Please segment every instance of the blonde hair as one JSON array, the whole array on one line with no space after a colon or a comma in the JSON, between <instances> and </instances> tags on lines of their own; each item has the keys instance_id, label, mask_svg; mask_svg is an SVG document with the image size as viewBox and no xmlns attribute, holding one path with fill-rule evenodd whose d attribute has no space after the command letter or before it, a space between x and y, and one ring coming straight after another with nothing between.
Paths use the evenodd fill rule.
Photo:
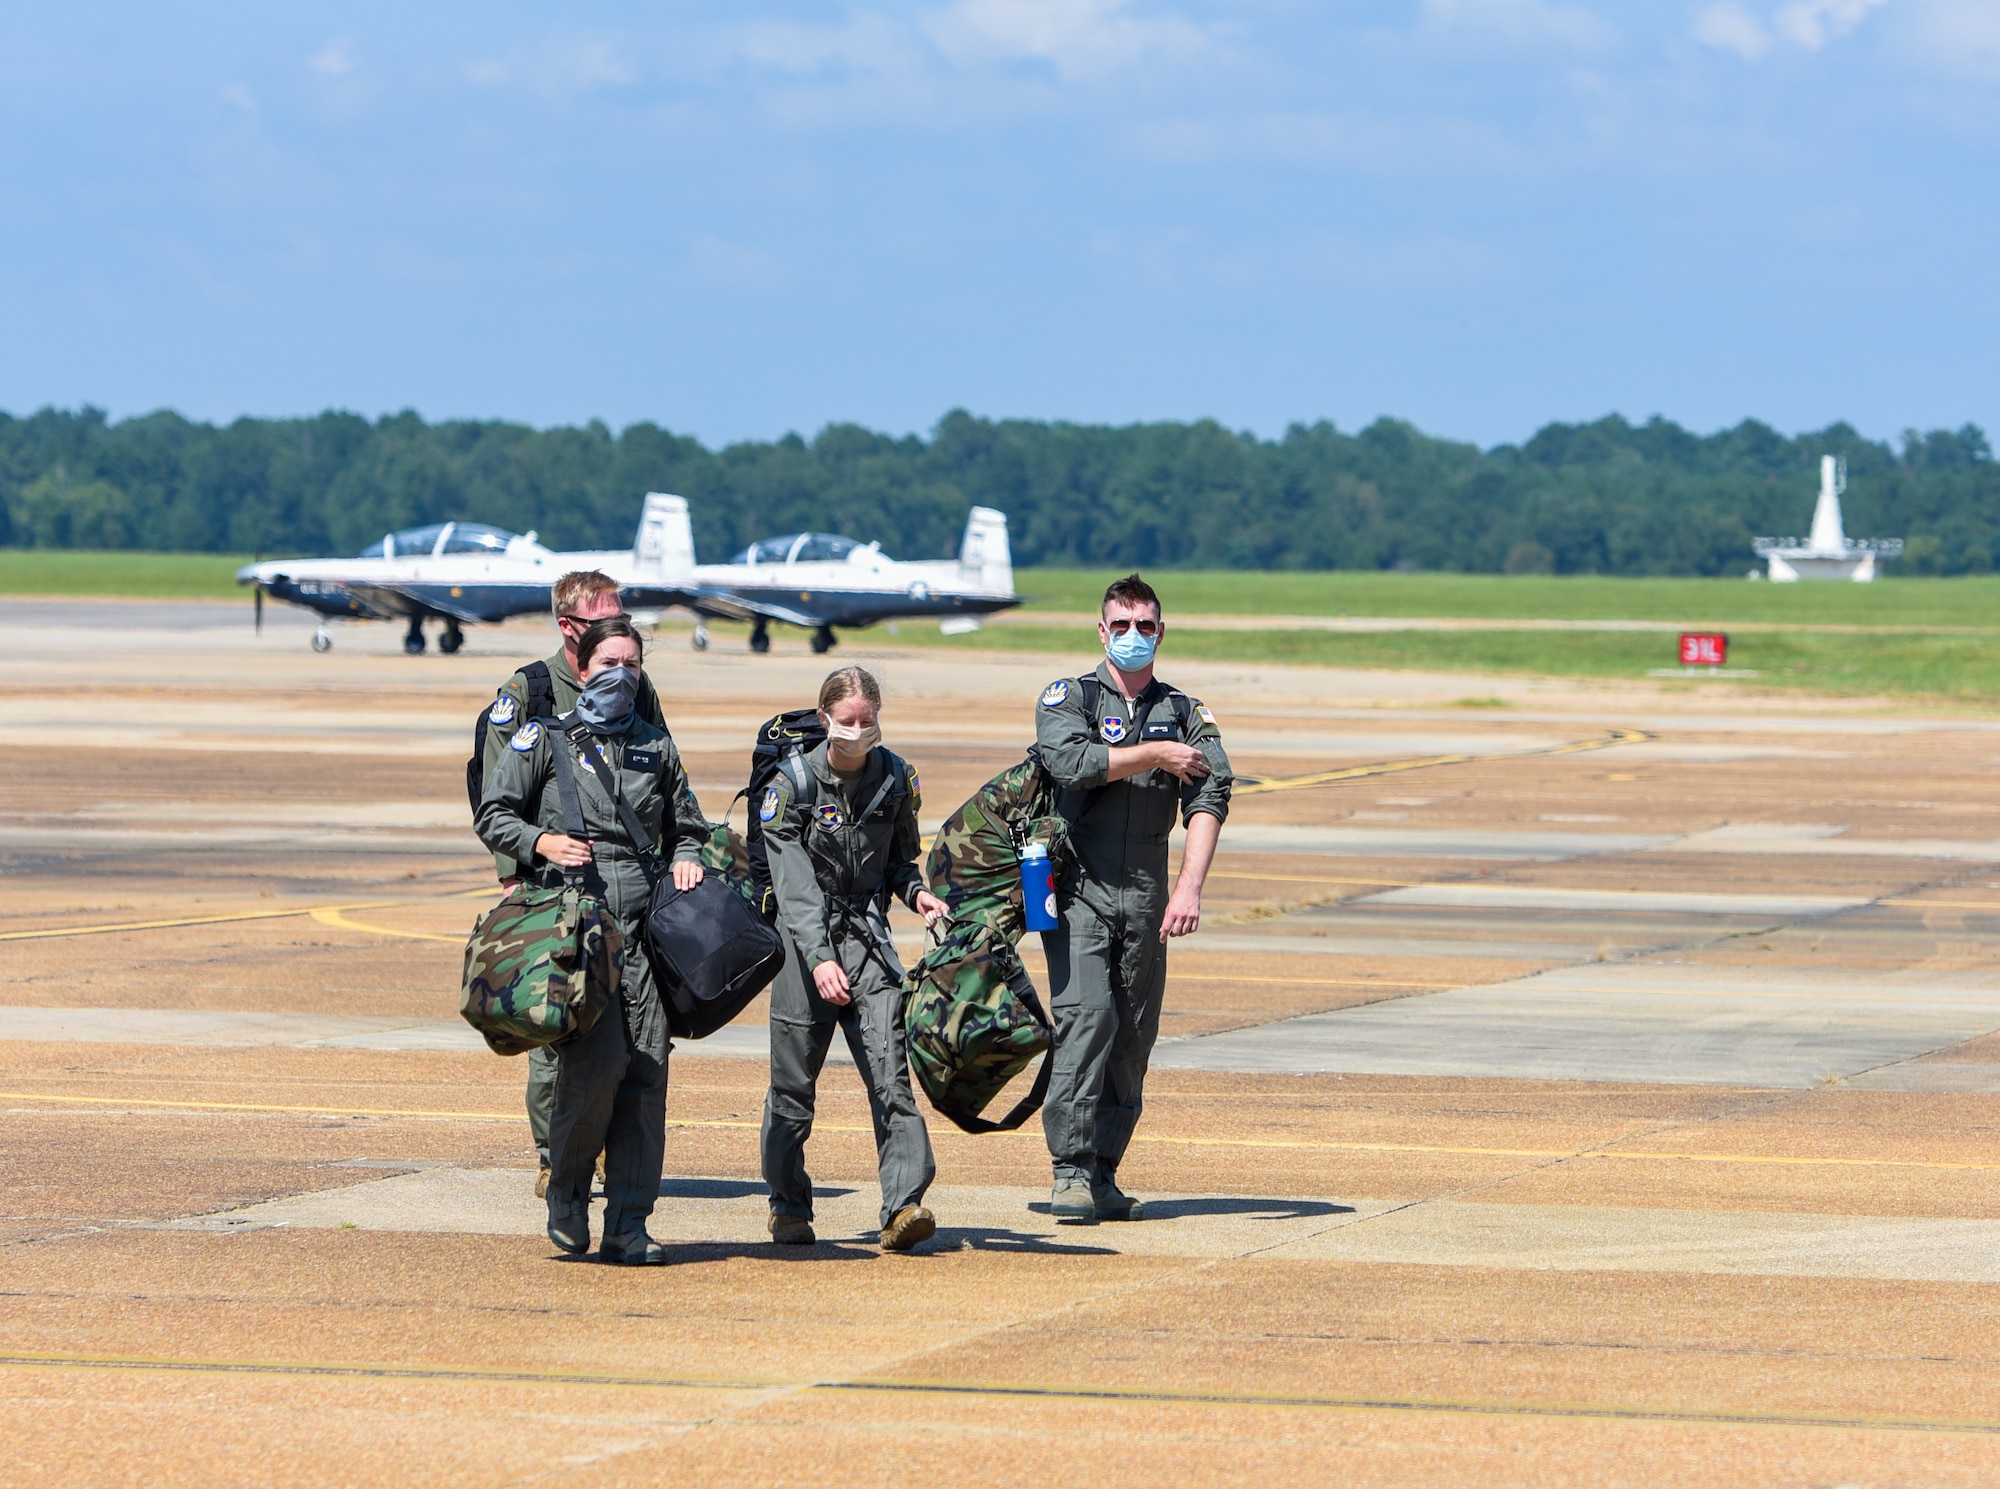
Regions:
<instances>
[{"instance_id":1,"label":"blonde hair","mask_svg":"<svg viewBox=\"0 0 2000 1489\"><path fill-rule=\"evenodd\" d=\"M849 665L835 670L824 680L818 696L818 710L828 714L837 703L856 694L863 696L878 711L882 705L882 695L876 679L866 670L858 666Z\"/></svg>"},{"instance_id":2,"label":"blonde hair","mask_svg":"<svg viewBox=\"0 0 2000 1489\"><path fill-rule=\"evenodd\" d=\"M586 600L609 594L616 595L620 592L617 582L601 571L591 570L567 573L557 580L551 590L552 613L558 618L573 615L578 607Z\"/></svg>"}]
</instances>

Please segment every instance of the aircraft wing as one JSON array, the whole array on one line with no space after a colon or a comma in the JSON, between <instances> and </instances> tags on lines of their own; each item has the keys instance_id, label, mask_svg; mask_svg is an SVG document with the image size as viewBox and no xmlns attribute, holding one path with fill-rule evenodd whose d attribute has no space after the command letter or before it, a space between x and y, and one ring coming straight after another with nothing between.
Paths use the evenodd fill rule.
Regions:
<instances>
[{"instance_id":1,"label":"aircraft wing","mask_svg":"<svg viewBox=\"0 0 2000 1489\"><path fill-rule=\"evenodd\" d=\"M677 602L708 618L750 621L765 619L808 628L817 628L828 622L829 617L824 613L773 598L714 587L702 587L681 592L684 597Z\"/></svg>"},{"instance_id":2,"label":"aircraft wing","mask_svg":"<svg viewBox=\"0 0 2000 1489\"><path fill-rule=\"evenodd\" d=\"M350 583L346 586L349 592L372 610L386 616L401 616L434 614L471 624L491 621L495 616L452 595L448 587L439 585L404 585L384 582L366 583Z\"/></svg>"}]
</instances>

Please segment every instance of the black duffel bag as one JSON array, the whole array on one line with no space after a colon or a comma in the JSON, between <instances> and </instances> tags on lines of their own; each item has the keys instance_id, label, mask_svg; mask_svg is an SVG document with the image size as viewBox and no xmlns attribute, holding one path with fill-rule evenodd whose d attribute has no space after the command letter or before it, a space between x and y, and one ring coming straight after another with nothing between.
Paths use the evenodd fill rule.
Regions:
<instances>
[{"instance_id":1,"label":"black duffel bag","mask_svg":"<svg viewBox=\"0 0 2000 1489\"><path fill-rule=\"evenodd\" d=\"M692 891L678 891L669 874L661 874L653 886L646 926L646 939L665 1002L670 1029L677 1038L701 1039L728 1024L775 978L785 959L779 934L718 874L711 872Z\"/></svg>"},{"instance_id":2,"label":"black duffel bag","mask_svg":"<svg viewBox=\"0 0 2000 1489\"><path fill-rule=\"evenodd\" d=\"M779 933L718 873L710 871L692 891L681 892L657 857L636 814L621 795L608 766L593 748L578 749L614 802L652 888L644 935L673 1036L700 1040L731 1022L775 978L785 959Z\"/></svg>"}]
</instances>

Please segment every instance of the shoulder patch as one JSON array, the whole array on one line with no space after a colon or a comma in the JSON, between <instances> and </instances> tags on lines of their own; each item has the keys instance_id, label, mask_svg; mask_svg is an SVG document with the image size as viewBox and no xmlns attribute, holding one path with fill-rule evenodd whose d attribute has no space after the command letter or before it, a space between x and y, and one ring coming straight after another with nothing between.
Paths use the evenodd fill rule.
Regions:
<instances>
[{"instance_id":1,"label":"shoulder patch","mask_svg":"<svg viewBox=\"0 0 2000 1489\"><path fill-rule=\"evenodd\" d=\"M1203 704L1197 708L1198 715L1203 722L1212 726L1216 725L1216 720L1210 709Z\"/></svg>"},{"instance_id":2,"label":"shoulder patch","mask_svg":"<svg viewBox=\"0 0 2000 1489\"><path fill-rule=\"evenodd\" d=\"M503 692L496 699L490 708L489 717L491 725L498 728L512 724L516 718L518 710L518 702L512 695Z\"/></svg>"},{"instance_id":3,"label":"shoulder patch","mask_svg":"<svg viewBox=\"0 0 2000 1489\"><path fill-rule=\"evenodd\" d=\"M1056 707L1063 703L1070 694L1070 682L1066 679L1060 679L1047 686L1040 696L1041 705L1047 707Z\"/></svg>"},{"instance_id":4,"label":"shoulder patch","mask_svg":"<svg viewBox=\"0 0 2000 1489\"><path fill-rule=\"evenodd\" d=\"M770 785L766 790L761 799L758 810L759 821L767 824L774 820L778 814L780 805L780 791L778 786Z\"/></svg>"},{"instance_id":5,"label":"shoulder patch","mask_svg":"<svg viewBox=\"0 0 2000 1489\"><path fill-rule=\"evenodd\" d=\"M921 791L920 778L918 772L914 766L909 766L908 771L908 789L912 795L919 795Z\"/></svg>"},{"instance_id":6,"label":"shoulder patch","mask_svg":"<svg viewBox=\"0 0 2000 1489\"><path fill-rule=\"evenodd\" d=\"M530 721L514 734L510 742L510 747L515 751L526 754L533 749L541 737L542 727L538 722Z\"/></svg>"}]
</instances>

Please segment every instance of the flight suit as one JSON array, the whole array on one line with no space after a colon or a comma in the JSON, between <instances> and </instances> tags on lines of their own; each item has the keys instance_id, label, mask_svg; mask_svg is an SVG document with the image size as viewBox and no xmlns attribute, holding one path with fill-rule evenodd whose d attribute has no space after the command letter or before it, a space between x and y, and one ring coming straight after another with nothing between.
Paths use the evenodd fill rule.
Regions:
<instances>
[{"instance_id":1,"label":"flight suit","mask_svg":"<svg viewBox=\"0 0 2000 1489\"><path fill-rule=\"evenodd\" d=\"M624 967L616 1002L587 1033L552 1046L553 1103L548 1136L551 1173L548 1194L551 1206L588 1202L596 1155L606 1154L606 1236L640 1231L657 1198L664 1154L664 1112L669 1048L666 1014L645 947L644 922L651 896L648 878L611 797L568 738L532 721L517 731L487 771L476 830L489 849L527 867L525 875L550 888L563 884L562 870L535 857L534 844L541 833L566 831L552 750L569 750L586 833L593 843L593 860L583 871L585 887L602 898L624 934ZM665 730L635 718L625 735L593 738L589 744L612 768L619 791L667 860L697 862L709 831L671 738Z\"/></svg>"},{"instance_id":2,"label":"flight suit","mask_svg":"<svg viewBox=\"0 0 2000 1489\"><path fill-rule=\"evenodd\" d=\"M1177 814L1183 825L1202 812L1226 820L1233 775L1212 714L1196 700L1187 699L1185 735L1174 704L1176 691L1156 678L1128 705L1106 664L1099 664L1096 707L1088 712L1080 679L1058 679L1042 692L1036 712L1037 752L1059 788L1057 808L1072 824L1068 841L1076 863L1059 896L1060 927L1043 934L1057 1047L1042 1121L1058 1185L1077 1179L1099 1190L1111 1183L1141 1114L1144 1077L1157 1035L1165 984L1166 950L1159 936L1169 898L1168 842ZM1202 751L1212 774L1191 785L1160 769L1108 783L1109 748L1160 739L1180 740Z\"/></svg>"},{"instance_id":3,"label":"flight suit","mask_svg":"<svg viewBox=\"0 0 2000 1489\"><path fill-rule=\"evenodd\" d=\"M772 988L770 1015L771 1073L761 1132L762 1166L774 1214L811 1220L814 1206L803 1154L814 1121L816 1084L836 1027L842 1031L868 1089L882 1193L881 1223L885 1228L901 1209L919 1203L936 1172L932 1149L912 1092L902 1020L903 969L896 956L885 917L889 892L911 905L924 886L916 860L921 850L919 781L915 771L890 751L877 746L858 775L845 780L832 769L824 744L793 762L802 767L804 789L782 766L756 806L769 859L787 957ZM839 1006L819 997L812 969L836 959L849 977L851 1002Z\"/></svg>"},{"instance_id":4,"label":"flight suit","mask_svg":"<svg viewBox=\"0 0 2000 1489\"><path fill-rule=\"evenodd\" d=\"M482 755L482 781L489 779L495 764L519 729L528 722L528 689L524 671L517 670L500 689L489 717L489 725ZM554 1096L554 1056L544 1047L529 1053L525 1099L534 1143L543 1168L549 1167L549 1118ZM546 659L555 713L566 714L573 710L582 686L564 650ZM643 671L634 704L635 715L662 731L665 723L657 692ZM496 875L503 881L521 873L514 859L504 854L495 854Z\"/></svg>"}]
</instances>

